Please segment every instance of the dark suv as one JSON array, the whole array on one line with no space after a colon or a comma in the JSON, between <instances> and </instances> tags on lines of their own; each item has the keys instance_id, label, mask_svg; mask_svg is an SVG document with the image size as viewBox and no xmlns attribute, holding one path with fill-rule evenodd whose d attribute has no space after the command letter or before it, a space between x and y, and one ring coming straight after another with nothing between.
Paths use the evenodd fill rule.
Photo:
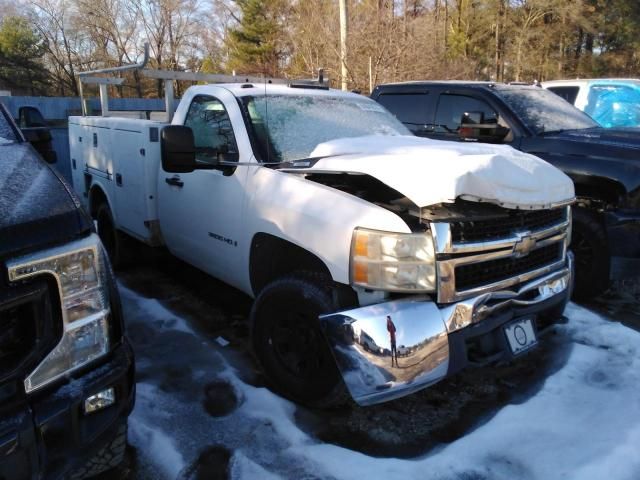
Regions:
<instances>
[{"instance_id":1,"label":"dark suv","mask_svg":"<svg viewBox=\"0 0 640 480\"><path fill-rule=\"evenodd\" d=\"M107 257L90 220L69 187L55 171L41 159L16 126L4 107L0 104L0 479L85 478L115 467L123 458L126 444L127 418L133 406L135 391L133 354L124 334L119 297Z\"/></svg>"},{"instance_id":2,"label":"dark suv","mask_svg":"<svg viewBox=\"0 0 640 480\"><path fill-rule=\"evenodd\" d=\"M637 275L640 264L640 129L603 129L588 116L553 93L535 86L495 84L486 82L426 81L380 85L375 88L372 97L397 116L415 135L444 140L502 143L544 159L561 169L573 179L578 200L573 209L573 238L571 247L576 256L576 277L575 296L583 300L602 291L608 286L612 264L616 275Z\"/></svg>"}]
</instances>

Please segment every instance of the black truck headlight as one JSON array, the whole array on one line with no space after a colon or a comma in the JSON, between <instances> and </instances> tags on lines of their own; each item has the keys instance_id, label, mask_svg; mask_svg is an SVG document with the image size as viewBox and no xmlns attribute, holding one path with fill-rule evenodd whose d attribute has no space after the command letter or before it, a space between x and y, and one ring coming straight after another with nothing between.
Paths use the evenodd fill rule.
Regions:
<instances>
[{"instance_id":1,"label":"black truck headlight","mask_svg":"<svg viewBox=\"0 0 640 480\"><path fill-rule=\"evenodd\" d=\"M110 301L108 293L106 257L98 236L94 234L75 242L10 261L8 265L9 280L13 282L48 273L56 279L62 308L63 332L60 342L26 378L24 384L27 393L34 391L76 370L108 353L109 349L109 333Z\"/></svg>"}]
</instances>

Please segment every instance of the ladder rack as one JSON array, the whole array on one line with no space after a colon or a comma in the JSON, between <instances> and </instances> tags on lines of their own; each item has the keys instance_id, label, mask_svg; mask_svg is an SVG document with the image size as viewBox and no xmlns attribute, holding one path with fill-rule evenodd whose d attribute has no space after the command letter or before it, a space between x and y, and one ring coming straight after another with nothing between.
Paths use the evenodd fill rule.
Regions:
<instances>
[{"instance_id":1,"label":"ladder rack","mask_svg":"<svg viewBox=\"0 0 640 480\"><path fill-rule=\"evenodd\" d=\"M108 85L123 85L124 78L95 76L100 74L115 73L137 70L141 72L145 77L164 81L165 112L170 123L174 113L174 94L173 81L205 82L210 83L234 83L283 84L293 86L312 86L324 88L328 88L328 79L324 79L323 70L319 69L317 79L309 79L297 80L270 78L265 76L226 74L216 74L192 72L144 69L149 59L149 44L145 43L143 60L139 63L110 68L106 68L81 72L77 74L83 116L87 116L87 106L84 99L83 84L95 84L99 85L100 100L102 116L109 116L108 95Z\"/></svg>"}]
</instances>

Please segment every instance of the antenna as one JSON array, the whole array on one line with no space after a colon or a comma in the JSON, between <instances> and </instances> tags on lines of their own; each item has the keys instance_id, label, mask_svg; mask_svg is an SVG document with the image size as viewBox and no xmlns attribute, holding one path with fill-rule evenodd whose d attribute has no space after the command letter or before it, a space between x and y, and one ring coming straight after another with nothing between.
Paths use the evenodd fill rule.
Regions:
<instances>
[{"instance_id":1,"label":"antenna","mask_svg":"<svg viewBox=\"0 0 640 480\"><path fill-rule=\"evenodd\" d=\"M267 79L266 70L265 68L264 77L264 90L265 112L265 132L267 152L267 163L270 163L270 152L271 148L270 143L269 122L268 107L267 84Z\"/></svg>"}]
</instances>

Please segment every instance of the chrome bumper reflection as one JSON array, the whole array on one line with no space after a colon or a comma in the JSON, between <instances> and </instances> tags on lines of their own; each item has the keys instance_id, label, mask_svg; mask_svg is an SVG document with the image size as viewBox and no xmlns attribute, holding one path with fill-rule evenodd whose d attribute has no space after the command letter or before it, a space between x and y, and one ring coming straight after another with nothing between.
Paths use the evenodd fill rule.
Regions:
<instances>
[{"instance_id":1,"label":"chrome bumper reflection","mask_svg":"<svg viewBox=\"0 0 640 480\"><path fill-rule=\"evenodd\" d=\"M524 285L516 291L502 291L482 295L440 308L428 298L413 297L321 316L320 319L347 387L354 400L361 405L371 405L407 395L433 384L446 377L450 361L449 333L485 318L497 310L513 305L535 305L558 295L569 296L572 282L572 257L568 256L567 267ZM387 315L395 328L396 348L393 357Z\"/></svg>"}]
</instances>

